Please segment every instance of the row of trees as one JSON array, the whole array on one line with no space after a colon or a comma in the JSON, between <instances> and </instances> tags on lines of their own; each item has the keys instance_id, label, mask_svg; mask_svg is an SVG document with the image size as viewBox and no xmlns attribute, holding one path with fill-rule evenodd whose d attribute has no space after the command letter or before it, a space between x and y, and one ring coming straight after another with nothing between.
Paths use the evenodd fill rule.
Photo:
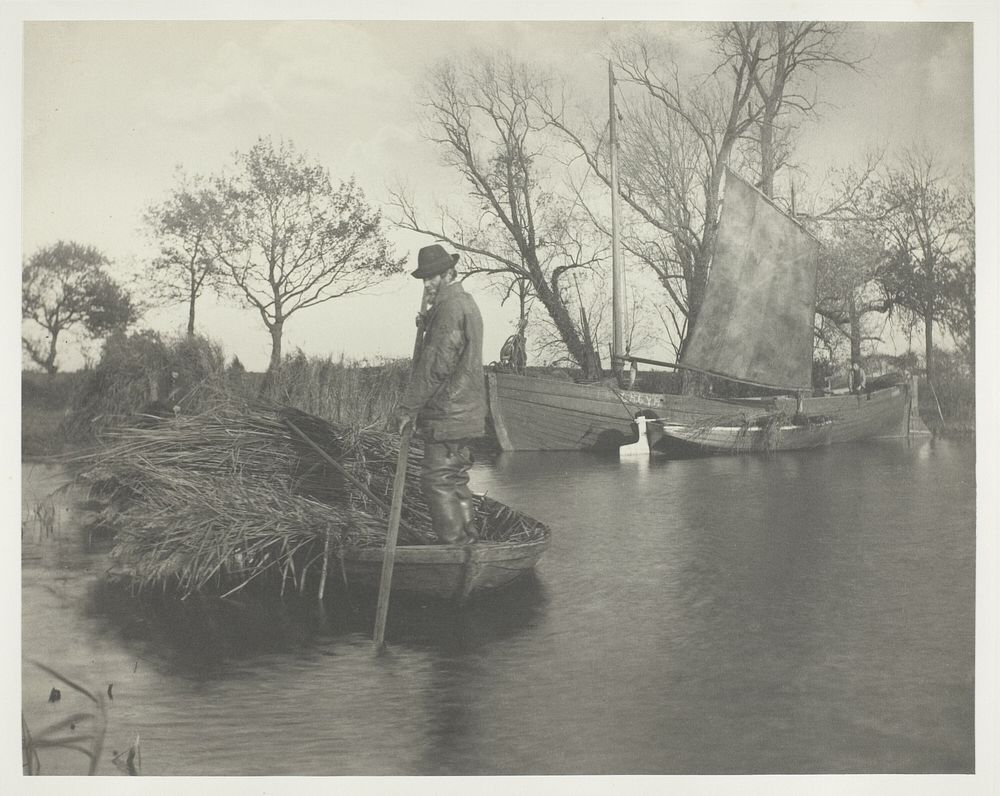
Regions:
<instances>
[{"instance_id":1,"label":"row of trees","mask_svg":"<svg viewBox=\"0 0 1000 796\"><path fill-rule=\"evenodd\" d=\"M859 357L862 342L874 336L872 313L899 314L925 324L928 368L933 366L933 326L943 324L974 353L974 209L970 184L954 180L926 151L906 151L893 162L879 154L811 195L776 196L777 176L810 176L794 159L796 133L803 122L817 115L817 78L832 70L861 70L867 55L850 49L851 28L844 24L733 22L709 28L705 44L713 60L703 72L684 71L685 58L664 41L641 36L615 44L612 54L620 136L620 190L626 209L621 230L626 257L656 279L664 292L655 301L668 340L679 357L693 330L704 297L717 228L725 165L755 177L760 190L812 228L828 245L820 279L818 338L826 347L848 342L853 357ZM587 284L600 287L609 254L607 208L609 144L605 113L573 114L562 82L506 55L479 55L443 61L430 75L423 98L426 137L439 147L441 162L464 180L470 199L462 207L440 206L434 214L421 217L415 197L400 188L391 200L402 227L451 243L506 297L518 297L522 316L536 306L534 330L544 345L556 344L588 378L600 378L601 305L588 296ZM639 324L632 318L633 346Z\"/></svg>"},{"instance_id":2,"label":"row of trees","mask_svg":"<svg viewBox=\"0 0 1000 796\"><path fill-rule=\"evenodd\" d=\"M958 342L972 371L975 367L975 202L970 180L951 174L937 162L932 150L916 147L905 150L891 163L875 171L851 205L826 218L820 233L827 240L821 270L818 340L829 347L845 336L849 342L851 358L860 359L862 342L878 339L878 327L894 314L907 328L923 325L925 365L929 373L934 372L935 328L946 328Z\"/></svg>"},{"instance_id":3,"label":"row of trees","mask_svg":"<svg viewBox=\"0 0 1000 796\"><path fill-rule=\"evenodd\" d=\"M231 172L215 176L190 178L179 172L177 185L168 200L149 209L145 219L159 245L159 255L151 265L153 283L161 286L160 298L188 303L188 332L193 335L197 300L206 289L239 297L258 313L272 340L269 370L277 368L281 360L283 331L290 318L298 312L367 289L401 270L404 260L396 258L384 230L380 211L370 206L353 179L334 186L327 170L287 143L261 138L246 154L237 154Z\"/></svg>"},{"instance_id":4,"label":"row of trees","mask_svg":"<svg viewBox=\"0 0 1000 796\"><path fill-rule=\"evenodd\" d=\"M661 290L650 302L661 322L661 336L680 356L697 320L709 274L726 164L756 178L759 189L827 242L819 279L817 341L829 349L847 344L853 359L878 332L878 321L894 314L925 328L927 368L933 368L934 328L945 326L975 360L974 213L971 182L953 178L926 151L911 149L893 159L874 155L862 166L822 180L823 189L777 196L776 185L813 177L794 158L796 132L817 110L817 78L830 70L861 70L866 55L850 49L851 29L843 24L733 22L708 28L703 69L684 71L690 53L679 54L668 41L641 36L614 44L612 54L620 135L620 189L624 207L621 241L631 270L650 275ZM440 62L423 82L424 135L437 146L443 164L464 182L468 199L424 216L416 198L402 187L390 193L397 226L447 242L464 253L467 272L519 302L521 322L531 316L536 349L554 350L590 378L601 377L610 235L607 211L609 144L604 114L575 112L562 81L507 55L473 54ZM271 369L280 364L282 332L292 314L369 287L402 270L384 234L383 219L352 180L334 186L326 169L285 143L261 139L221 174L191 177L181 173L168 199L149 208L144 220L159 250L147 274L156 299L188 304L188 332L194 333L197 300L208 290L238 298L257 311L272 338ZM24 269L24 316L48 329L49 351L26 338L26 352L40 365L53 370L60 324L83 323L92 332L133 319L136 308L117 285L122 313L107 313L109 282L102 257L91 251L86 284L63 291L94 302L95 312L44 314L52 299L31 288L66 244L33 256ZM647 344L637 310L645 298L634 289L629 330L632 348Z\"/></svg>"},{"instance_id":5,"label":"row of trees","mask_svg":"<svg viewBox=\"0 0 1000 796\"><path fill-rule=\"evenodd\" d=\"M217 175L189 177L180 171L170 197L148 209L143 218L159 252L150 262L142 288L150 303L185 303L188 308L187 334L194 335L197 302L209 289L222 296L239 299L257 312L271 337L270 371L280 365L285 324L298 312L369 287L400 271L404 260L396 258L385 234L381 213L369 205L353 179L334 186L327 170L287 143L261 139L245 153L237 154L230 169ZM23 339L28 357L48 371L54 372L58 336L75 325L96 336L133 323L139 314L135 299L106 273L107 261L98 251L70 243L59 243L35 253L23 267L23 318L39 325L48 343L47 351L28 332Z\"/></svg>"}]
</instances>

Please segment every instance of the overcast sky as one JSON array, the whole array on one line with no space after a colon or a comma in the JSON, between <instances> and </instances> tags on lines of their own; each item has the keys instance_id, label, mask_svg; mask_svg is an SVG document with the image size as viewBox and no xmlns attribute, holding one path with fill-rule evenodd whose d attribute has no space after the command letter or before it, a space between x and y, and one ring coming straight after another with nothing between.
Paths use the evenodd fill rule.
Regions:
<instances>
[{"instance_id":1,"label":"overcast sky","mask_svg":"<svg viewBox=\"0 0 1000 796\"><path fill-rule=\"evenodd\" d=\"M23 254L62 239L95 245L118 263L140 262L150 251L140 229L143 209L166 196L176 164L194 173L218 171L234 150L246 150L261 134L288 139L327 166L336 180L354 175L372 203L381 204L395 178L409 182L426 208L434 197L459 204L464 200L431 146L418 135L416 94L427 69L441 57L501 47L567 74L580 103L606 114L606 51L610 39L634 29L634 23L566 22L491 23L447 22L268 22L40 21L26 23L23 43ZM797 158L812 170L860 157L867 147L924 141L939 149L954 167L973 166L972 26L964 23L863 23L853 31L848 44L858 53L871 53L862 71L836 70L826 73L817 89L824 106L822 118L804 125ZM421 293L414 279L401 275L377 290L379 294L339 299L293 316L286 328L284 350L357 357L406 356L412 348L412 319ZM265 367L271 342L255 312L203 302L198 326L254 370ZM485 359L495 359L515 313L472 282L486 320ZM642 23L643 27L676 37L692 55L704 50L702 26L690 23ZM145 323L163 331L181 330L187 317L184 307L152 312ZM400 253L413 257L427 239L392 231ZM70 370L81 361L67 346L59 360Z\"/></svg>"}]
</instances>

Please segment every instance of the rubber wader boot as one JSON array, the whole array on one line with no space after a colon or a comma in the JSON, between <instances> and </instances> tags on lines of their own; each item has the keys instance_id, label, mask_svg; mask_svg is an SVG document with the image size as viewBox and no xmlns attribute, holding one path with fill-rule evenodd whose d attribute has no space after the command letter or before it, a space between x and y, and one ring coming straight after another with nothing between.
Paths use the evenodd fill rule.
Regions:
<instances>
[{"instance_id":1,"label":"rubber wader boot","mask_svg":"<svg viewBox=\"0 0 1000 796\"><path fill-rule=\"evenodd\" d=\"M456 544L463 543L466 538L465 530L466 520L461 505L451 485L436 485L425 492L435 531L441 544Z\"/></svg>"},{"instance_id":2,"label":"rubber wader boot","mask_svg":"<svg viewBox=\"0 0 1000 796\"><path fill-rule=\"evenodd\" d=\"M472 496L467 487L468 470L473 462L462 444L451 442L428 442L425 447L421 478L424 494L431 512L435 533L442 544L461 544L470 541L465 530L471 523L474 512L471 502ZM469 506L463 507L461 498L468 495Z\"/></svg>"}]
</instances>

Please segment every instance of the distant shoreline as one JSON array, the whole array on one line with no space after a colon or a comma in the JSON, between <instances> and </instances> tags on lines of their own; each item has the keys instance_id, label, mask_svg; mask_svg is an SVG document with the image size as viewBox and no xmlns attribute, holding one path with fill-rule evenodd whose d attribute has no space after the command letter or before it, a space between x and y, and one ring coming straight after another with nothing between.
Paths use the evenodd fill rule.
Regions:
<instances>
[{"instance_id":1,"label":"distant shoreline","mask_svg":"<svg viewBox=\"0 0 1000 796\"><path fill-rule=\"evenodd\" d=\"M67 434L76 394L82 387L89 371L80 371L50 375L33 371L22 371L21 429L21 462L26 463L53 463L87 447L91 441L79 438L70 439ZM944 437L974 436L976 432L975 418L961 417L948 418L942 422L930 390L921 389L920 394L920 414L928 428L936 435ZM496 452L498 448L492 429L488 429L487 434L476 447L477 452L486 453ZM945 391L939 388L945 415L950 414ZM260 374L246 374L252 378Z\"/></svg>"}]
</instances>

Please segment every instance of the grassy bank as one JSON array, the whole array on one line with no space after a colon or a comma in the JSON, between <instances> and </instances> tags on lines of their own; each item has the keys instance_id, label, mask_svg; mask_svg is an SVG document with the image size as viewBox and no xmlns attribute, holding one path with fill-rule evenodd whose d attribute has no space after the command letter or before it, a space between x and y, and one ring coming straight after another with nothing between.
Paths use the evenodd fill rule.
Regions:
<instances>
[{"instance_id":1,"label":"grassy bank","mask_svg":"<svg viewBox=\"0 0 1000 796\"><path fill-rule=\"evenodd\" d=\"M21 396L21 457L28 458L55 455L66 451L68 443L62 431L62 427L71 408L74 395L83 378L83 373L47 374L26 371L22 373Z\"/></svg>"},{"instance_id":2,"label":"grassy bank","mask_svg":"<svg viewBox=\"0 0 1000 796\"><path fill-rule=\"evenodd\" d=\"M919 410L925 423L935 434L948 435L974 434L976 408L975 379L962 357L953 352L936 349L935 356L933 386L924 377L919 380Z\"/></svg>"},{"instance_id":3,"label":"grassy bank","mask_svg":"<svg viewBox=\"0 0 1000 796\"><path fill-rule=\"evenodd\" d=\"M228 362L220 346L203 338L166 338L150 331L109 338L98 366L84 371L51 375L27 371L22 374L22 458L57 455L94 443L100 432L137 413L193 416L221 402L251 404L264 393L274 401L330 421L378 431L389 431L408 378L409 360L362 361L309 357L298 351L285 359L279 375L269 382L264 374L247 372L236 358ZM931 430L940 434L966 434L975 432L975 382L957 357L939 353L933 390L921 379L919 408L921 416ZM656 392L677 392L680 380L678 373L641 372L636 388ZM496 439L490 434L476 446L483 451L496 448ZM545 370L543 375L573 379L573 372Z\"/></svg>"},{"instance_id":4,"label":"grassy bank","mask_svg":"<svg viewBox=\"0 0 1000 796\"><path fill-rule=\"evenodd\" d=\"M272 402L300 410L332 422L378 431L392 430L397 407L409 375L409 360L384 360L373 363L341 359L307 357L299 351L286 358L277 377L246 371L236 358L227 362L220 346L202 338L165 338L149 331L108 339L98 366L81 372L51 375L27 371L22 374L22 457L51 456L94 444L100 434L136 414L195 416L217 405L251 405L262 397Z\"/></svg>"},{"instance_id":5,"label":"grassy bank","mask_svg":"<svg viewBox=\"0 0 1000 796\"><path fill-rule=\"evenodd\" d=\"M975 416L975 384L971 379L951 382L943 382L935 380L933 390L925 378L919 380L919 412L926 425L933 433L944 436L957 436L974 434L976 429Z\"/></svg>"}]
</instances>

